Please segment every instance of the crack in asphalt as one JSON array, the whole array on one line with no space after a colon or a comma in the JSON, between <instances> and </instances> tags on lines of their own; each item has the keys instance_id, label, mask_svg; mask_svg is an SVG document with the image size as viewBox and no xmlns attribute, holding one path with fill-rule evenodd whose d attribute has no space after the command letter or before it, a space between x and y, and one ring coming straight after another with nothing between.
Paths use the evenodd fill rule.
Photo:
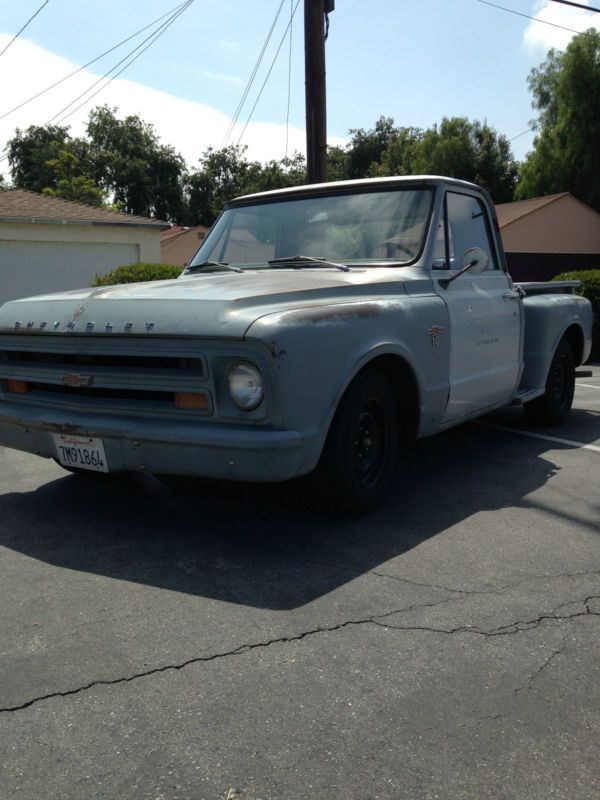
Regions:
<instances>
[{"instance_id":1,"label":"crack in asphalt","mask_svg":"<svg viewBox=\"0 0 600 800\"><path fill-rule=\"evenodd\" d=\"M561 573L553 575L540 574L536 575L531 575L512 583L488 589L459 589L443 585L415 581L407 578L375 570L370 570L366 572L347 566L319 561L312 559L305 560L317 565L348 572L358 575L369 574L425 588L437 589L461 595L480 594L494 594L538 580L554 580L562 578L573 578L591 575L600 575L600 569L569 573Z\"/></svg>"},{"instance_id":2,"label":"crack in asphalt","mask_svg":"<svg viewBox=\"0 0 600 800\"><path fill-rule=\"evenodd\" d=\"M551 614L544 614L530 620L518 621L487 631L471 626L461 626L449 629L445 628L434 628L427 626L410 625L406 626L379 622L379 618L370 619L371 623L387 629L390 628L395 630L432 632L449 635L460 633L466 633L491 637L509 635L513 635L520 632L537 629L543 622L551 620L556 621L571 620L588 616L600 616L600 612L590 611L588 603L593 599L600 599L600 596L592 595L581 601L573 601L562 604L559 608L567 605L580 603L584 605L586 611L574 612L570 614L560 615L555 612Z\"/></svg>"},{"instance_id":3,"label":"crack in asphalt","mask_svg":"<svg viewBox=\"0 0 600 800\"><path fill-rule=\"evenodd\" d=\"M535 682L539 677L548 667L555 658L565 652L566 648L563 647L552 652L544 661L540 666L530 677L526 686L515 689L513 693L518 694L524 691L529 691L533 690Z\"/></svg>"},{"instance_id":4,"label":"crack in asphalt","mask_svg":"<svg viewBox=\"0 0 600 800\"><path fill-rule=\"evenodd\" d=\"M206 656L193 657L177 664L169 664L134 673L128 676L111 679L97 679L75 688L66 690L53 692L35 697L18 705L0 707L0 714L21 711L45 700L76 695L99 686L112 686L171 671L179 671L194 664L203 663L243 654L256 649L264 649L277 644L286 644L299 641L317 634L335 632L345 628L371 624L388 630L419 631L449 635L464 633L489 637L504 635L513 635L521 631L528 631L536 628L546 620L570 620L586 616L600 616L600 612L590 611L588 603L594 599L600 599L600 595L591 595L581 601L571 601L583 604L585 611L577 612L567 615L545 614L531 620L519 621L488 631L469 626L461 626L449 629L413 625L399 626L382 622L389 617L418 609L434 607L450 602L458 598L449 598L429 604L416 604L412 606L357 620L350 620L330 626L319 627L291 636L283 636L261 642L243 644L231 650ZM559 608L568 604L564 602Z\"/></svg>"}]
</instances>

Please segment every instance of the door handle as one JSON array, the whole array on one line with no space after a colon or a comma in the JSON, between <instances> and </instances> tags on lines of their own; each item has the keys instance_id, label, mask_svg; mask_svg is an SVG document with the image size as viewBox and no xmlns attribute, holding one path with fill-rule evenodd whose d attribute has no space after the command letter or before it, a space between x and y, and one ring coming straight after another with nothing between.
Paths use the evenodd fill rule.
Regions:
<instances>
[{"instance_id":1,"label":"door handle","mask_svg":"<svg viewBox=\"0 0 600 800\"><path fill-rule=\"evenodd\" d=\"M504 292L502 296L506 299L519 299L521 295L517 292L510 290L505 292Z\"/></svg>"}]
</instances>

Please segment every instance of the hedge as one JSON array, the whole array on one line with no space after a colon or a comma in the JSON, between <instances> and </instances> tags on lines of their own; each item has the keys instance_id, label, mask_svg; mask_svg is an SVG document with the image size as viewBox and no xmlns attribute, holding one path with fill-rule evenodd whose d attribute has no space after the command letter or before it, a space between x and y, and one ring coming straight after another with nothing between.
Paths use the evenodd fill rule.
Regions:
<instances>
[{"instance_id":1,"label":"hedge","mask_svg":"<svg viewBox=\"0 0 600 800\"><path fill-rule=\"evenodd\" d=\"M577 289L577 293L585 297L591 301L594 315L593 340L591 360L600 360L600 269L595 270L575 271L562 273L556 276L553 280L577 280L581 282L581 286Z\"/></svg>"},{"instance_id":2,"label":"hedge","mask_svg":"<svg viewBox=\"0 0 600 800\"><path fill-rule=\"evenodd\" d=\"M104 275L96 275L91 286L102 286L118 284L142 282L177 278L183 271L183 267L162 263L148 263L146 262L120 266L114 270Z\"/></svg>"}]
</instances>

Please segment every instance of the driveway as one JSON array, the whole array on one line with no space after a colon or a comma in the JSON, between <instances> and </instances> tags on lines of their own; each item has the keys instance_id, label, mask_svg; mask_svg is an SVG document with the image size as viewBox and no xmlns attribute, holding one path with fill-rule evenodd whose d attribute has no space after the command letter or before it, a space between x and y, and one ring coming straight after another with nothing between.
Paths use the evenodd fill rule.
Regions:
<instances>
[{"instance_id":1,"label":"driveway","mask_svg":"<svg viewBox=\"0 0 600 800\"><path fill-rule=\"evenodd\" d=\"M0 797L39 800L184 800L345 800L349 798L598 800L600 785L600 367L591 378L579 379L574 410L566 425L542 432L527 425L520 409L508 409L413 446L399 475L391 504L366 519L350 521L324 517L292 485L253 487L184 480L164 483L151 476L86 479L68 475L52 462L0 448Z\"/></svg>"}]
</instances>

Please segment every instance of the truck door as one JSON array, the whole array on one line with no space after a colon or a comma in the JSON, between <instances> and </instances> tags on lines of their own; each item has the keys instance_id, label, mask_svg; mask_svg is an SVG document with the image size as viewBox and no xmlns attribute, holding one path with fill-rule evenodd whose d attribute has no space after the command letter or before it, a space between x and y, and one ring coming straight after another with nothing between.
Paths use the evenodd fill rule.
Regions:
<instances>
[{"instance_id":1,"label":"truck door","mask_svg":"<svg viewBox=\"0 0 600 800\"><path fill-rule=\"evenodd\" d=\"M507 273L501 268L491 231L491 225L486 205L478 197L450 190L446 193L443 223L445 251L441 258L434 258L433 274L438 293L447 303L450 321L450 341L449 400L444 421L450 421L509 400L518 382L520 373L520 356L521 306ZM439 279L449 277L463 266L463 255L471 247L480 247L489 257L488 269L479 274L468 272L454 280L444 289L439 283Z\"/></svg>"}]
</instances>

